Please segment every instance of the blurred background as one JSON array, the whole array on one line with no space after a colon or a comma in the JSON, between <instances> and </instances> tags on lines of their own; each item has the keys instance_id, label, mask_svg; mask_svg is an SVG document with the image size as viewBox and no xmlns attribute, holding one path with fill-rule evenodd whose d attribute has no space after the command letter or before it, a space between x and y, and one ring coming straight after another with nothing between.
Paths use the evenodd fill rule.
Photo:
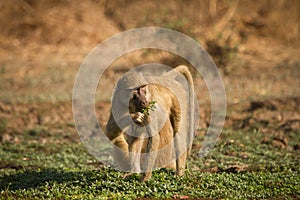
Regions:
<instances>
[{"instance_id":1,"label":"blurred background","mask_svg":"<svg viewBox=\"0 0 300 200\"><path fill-rule=\"evenodd\" d=\"M58 131L70 140L79 140L69 135L76 134L71 108L72 90L77 70L87 54L97 45L114 34L133 28L149 26L165 27L179 31L195 39L209 52L218 67L223 78L227 94L228 112L225 127L240 129L258 128L269 133L280 134L282 141L275 144L285 148L285 130L299 130L300 122L300 55L300 4L298 0L258 1L236 0L204 0L200 1L170 0L163 1L133 0L90 0L86 1L72 0L1 0L0 5L0 127L1 142L9 142L18 143L24 130L36 134L47 130ZM97 90L97 103L96 107L100 124L103 126L108 118L111 92L117 79L130 68L148 62L158 62L174 67L180 64L188 64L185 60L167 52L155 50L141 50L124 56L114 62L105 73ZM201 129L207 128L209 121L210 101L208 91L200 76L194 76L201 113Z\"/></svg>"}]
</instances>

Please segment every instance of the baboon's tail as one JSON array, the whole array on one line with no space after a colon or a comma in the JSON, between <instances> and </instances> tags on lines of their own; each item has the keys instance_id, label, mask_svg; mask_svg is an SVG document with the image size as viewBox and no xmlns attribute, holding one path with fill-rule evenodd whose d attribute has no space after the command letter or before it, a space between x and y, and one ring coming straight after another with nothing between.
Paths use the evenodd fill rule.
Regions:
<instances>
[{"instance_id":1,"label":"baboon's tail","mask_svg":"<svg viewBox=\"0 0 300 200\"><path fill-rule=\"evenodd\" d=\"M189 84L190 90L191 88L194 96L194 88L193 79L191 74L187 66L183 65L180 65L175 68L173 69L175 70L183 75L184 75L187 80Z\"/></svg>"},{"instance_id":2,"label":"baboon's tail","mask_svg":"<svg viewBox=\"0 0 300 200\"><path fill-rule=\"evenodd\" d=\"M172 70L166 73L166 75L172 75L174 72L182 74L186 79L188 81L189 93L188 101L189 103L187 113L188 111L188 117L189 123L187 143L188 147L188 157L190 153L190 148L191 148L194 135L194 125L195 127L194 120L195 109L194 100L194 85L192 76L187 66L183 65L180 65L178 66Z\"/></svg>"}]
</instances>

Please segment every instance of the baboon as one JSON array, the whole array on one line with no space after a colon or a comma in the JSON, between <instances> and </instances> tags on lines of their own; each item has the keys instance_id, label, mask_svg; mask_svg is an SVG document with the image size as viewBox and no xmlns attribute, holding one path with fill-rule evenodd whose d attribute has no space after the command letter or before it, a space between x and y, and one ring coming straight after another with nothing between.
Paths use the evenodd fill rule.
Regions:
<instances>
[{"instance_id":1,"label":"baboon","mask_svg":"<svg viewBox=\"0 0 300 200\"><path fill-rule=\"evenodd\" d=\"M148 82L144 79L143 75L137 72L128 72L118 81L112 101L114 105L118 105L117 111L118 117L115 116L112 109L106 128L106 135L112 142L116 148L113 156L119 168L123 170L135 172L144 172L141 178L141 182L150 179L153 168L157 168L166 167L175 169L177 175L182 175L184 171L187 157L189 154L194 133L194 88L191 74L186 66L181 65L163 74L160 78L167 80L174 79L179 75L184 77L188 85L188 92L180 102L172 90L160 84ZM164 111L158 112L152 111L149 107L151 103L154 104L155 109ZM128 133L124 129L129 126ZM129 100L125 98L128 96Z\"/></svg>"}]
</instances>

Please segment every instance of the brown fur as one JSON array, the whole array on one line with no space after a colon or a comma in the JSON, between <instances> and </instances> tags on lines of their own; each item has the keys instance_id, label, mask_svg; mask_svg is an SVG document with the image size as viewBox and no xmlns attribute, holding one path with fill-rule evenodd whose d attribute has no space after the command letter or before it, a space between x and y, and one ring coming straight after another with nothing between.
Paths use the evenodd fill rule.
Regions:
<instances>
[{"instance_id":1,"label":"brown fur","mask_svg":"<svg viewBox=\"0 0 300 200\"><path fill-rule=\"evenodd\" d=\"M142 93L141 102L146 97L148 103L154 100L167 112L168 117L165 123L159 133L147 138L142 138L138 135L145 134L151 134L151 131L147 129L140 129L144 131L142 134L137 131L137 135L133 136L125 134L117 125L111 113L111 115L107 124L107 135L114 145L120 148L114 152L114 157L121 169L137 171L141 170L145 171L140 181L147 181L151 176L151 172L154 167L169 167L175 169L177 175L182 175L186 164L186 159L189 153L189 149L180 155L180 157L177 155L182 145L179 140L185 139L187 137L183 135L176 140L173 139L179 131L180 126L189 123L188 121L182 121L181 110L178 100L173 92L166 87L156 84L149 84L145 86L146 90L145 93ZM133 101L131 96L129 103L129 108L130 116L134 122L136 122L139 126L144 127L150 123L151 123L151 114L143 114L140 109L136 108L140 106L139 101ZM190 85L191 90L189 91L193 101L194 90L193 89L193 84L191 75L186 66L180 66L166 73L169 79L173 74L175 75L179 73L184 75ZM165 163L166 159L174 158L174 153L178 159L167 166L162 166L161 163ZM193 110L193 103L189 102L185 102L187 103L186 107L192 106L189 110ZM140 164L141 162L145 163L146 168L140 169ZM150 153L148 156L140 157L140 153ZM157 151L166 147L169 147L161 153ZM193 120L193 116L188 119ZM170 144L174 140L174 145ZM193 114L192 111L188 114Z\"/></svg>"}]
</instances>

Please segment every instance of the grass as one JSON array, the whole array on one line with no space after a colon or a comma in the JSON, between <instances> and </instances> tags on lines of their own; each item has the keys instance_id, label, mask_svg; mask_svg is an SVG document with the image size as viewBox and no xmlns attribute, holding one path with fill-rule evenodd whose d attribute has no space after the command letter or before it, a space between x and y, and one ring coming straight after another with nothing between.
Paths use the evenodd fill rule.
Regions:
<instances>
[{"instance_id":1,"label":"grass","mask_svg":"<svg viewBox=\"0 0 300 200\"><path fill-rule=\"evenodd\" d=\"M264 134L254 130L246 132L240 131L225 130L214 149L206 157L201 159L197 157L197 150L194 151L192 156L188 163L188 168L185 175L181 177L175 176L173 171L163 169L154 172L152 179L144 184L139 182L139 175L135 175L126 180L122 178L124 174L111 168L102 165L89 155L84 146L78 141L71 142L63 139L58 133L39 131L26 131L18 144L12 143L6 143L0 146L1 161L0 166L0 199L120 199L153 198L161 199L172 198L206 198L254 199L261 198L296 199L300 197L300 157L298 152L289 147L282 149L274 148L273 146L261 143ZM299 133L291 133L289 140L299 141ZM57 138L44 143L38 142L41 137ZM198 136L195 140L196 145L201 143L202 138Z\"/></svg>"},{"instance_id":2,"label":"grass","mask_svg":"<svg viewBox=\"0 0 300 200\"><path fill-rule=\"evenodd\" d=\"M67 91L72 91L74 79L76 73L75 68L71 69L64 66L57 66L57 63L53 62L47 66L39 66L31 67L30 70L25 70L25 66L22 72L19 66L23 66L25 64L15 58L16 59L15 63L8 67L4 65L0 66L0 88L1 92L0 101L2 102L11 103L15 102L20 103L52 102L71 100L72 93ZM14 73L19 70L21 74L21 77L17 77L19 76Z\"/></svg>"},{"instance_id":3,"label":"grass","mask_svg":"<svg viewBox=\"0 0 300 200\"><path fill-rule=\"evenodd\" d=\"M5 130L7 125L7 120L4 118L0 118L0 134L4 133Z\"/></svg>"}]
</instances>

